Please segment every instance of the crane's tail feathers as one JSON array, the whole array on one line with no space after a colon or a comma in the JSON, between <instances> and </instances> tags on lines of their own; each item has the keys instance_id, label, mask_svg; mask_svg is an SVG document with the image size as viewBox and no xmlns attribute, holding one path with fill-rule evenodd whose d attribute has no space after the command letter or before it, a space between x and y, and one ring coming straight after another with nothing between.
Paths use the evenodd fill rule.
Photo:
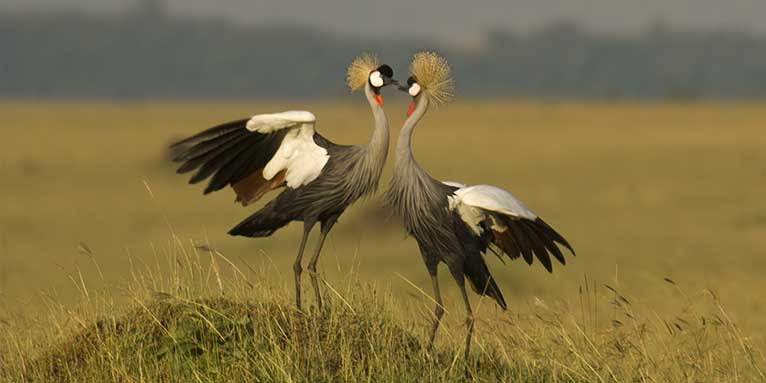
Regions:
<instances>
[{"instance_id":1,"label":"crane's tail feathers","mask_svg":"<svg viewBox=\"0 0 766 383\"><path fill-rule=\"evenodd\" d=\"M234 236L241 236L253 238L262 237L267 237L271 235L279 229L287 225L291 220L265 209L262 209L245 219L229 231L228 234Z\"/></svg>"},{"instance_id":2,"label":"crane's tail feathers","mask_svg":"<svg viewBox=\"0 0 766 383\"><path fill-rule=\"evenodd\" d=\"M464 268L464 273L472 289L478 294L488 296L494 299L503 310L507 310L507 305L501 292L493 277L491 275L482 256L478 254L478 259L472 258L465 261Z\"/></svg>"}]
</instances>

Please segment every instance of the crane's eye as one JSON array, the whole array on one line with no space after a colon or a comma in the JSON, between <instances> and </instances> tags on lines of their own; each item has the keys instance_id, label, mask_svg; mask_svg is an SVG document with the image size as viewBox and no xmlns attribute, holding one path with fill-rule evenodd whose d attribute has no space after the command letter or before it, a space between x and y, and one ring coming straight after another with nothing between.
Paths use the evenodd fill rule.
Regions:
<instances>
[{"instance_id":1,"label":"crane's eye","mask_svg":"<svg viewBox=\"0 0 766 383\"><path fill-rule=\"evenodd\" d=\"M421 91L422 90L420 86L417 82L413 82L412 84L409 84L409 87L408 92L410 96L414 97L418 95Z\"/></svg>"},{"instance_id":2,"label":"crane's eye","mask_svg":"<svg viewBox=\"0 0 766 383\"><path fill-rule=\"evenodd\" d=\"M382 76L380 71L376 70L372 72L371 73L369 77L370 85L377 88L382 87L384 83Z\"/></svg>"},{"instance_id":3,"label":"crane's eye","mask_svg":"<svg viewBox=\"0 0 766 383\"><path fill-rule=\"evenodd\" d=\"M407 79L407 85L410 86L415 83L416 83L415 77L411 76Z\"/></svg>"}]
</instances>

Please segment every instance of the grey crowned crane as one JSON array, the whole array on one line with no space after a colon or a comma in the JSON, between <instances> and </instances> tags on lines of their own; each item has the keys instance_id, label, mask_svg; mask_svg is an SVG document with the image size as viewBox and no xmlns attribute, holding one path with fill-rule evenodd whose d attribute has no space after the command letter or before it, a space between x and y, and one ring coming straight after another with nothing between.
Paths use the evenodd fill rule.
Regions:
<instances>
[{"instance_id":1,"label":"grey crowned crane","mask_svg":"<svg viewBox=\"0 0 766 383\"><path fill-rule=\"evenodd\" d=\"M308 268L318 307L322 306L316 267L324 241L341 214L354 202L376 190L386 160L389 143L389 125L382 106L381 88L395 83L391 67L379 64L374 56L364 54L353 61L347 71L347 84L352 91L363 90L372 112L375 127L367 145L337 145L315 131L315 116L307 111L290 111L272 114L261 114L217 126L173 144L171 148L176 154L174 161L182 163L176 172L183 173L197 170L188 183L194 184L210 178L204 195L230 186L236 194L236 201L246 206L255 202L271 190L284 187L283 191L261 208L230 230L229 235L249 237L267 237L293 221L303 221L303 234L294 264L296 306L301 310L301 285L302 259L308 236L315 224L320 223L321 234Z\"/></svg>"},{"instance_id":2,"label":"grey crowned crane","mask_svg":"<svg viewBox=\"0 0 766 383\"><path fill-rule=\"evenodd\" d=\"M393 175L386 196L387 202L403 219L406 230L415 238L431 278L436 306L428 346L432 347L435 335L444 312L437 276L438 263L445 263L461 291L467 315L467 328L465 358L469 355L473 325L473 314L465 286L466 278L475 293L492 297L503 310L507 308L503 295L490 273L483 257L488 251L500 256L504 254L513 259L522 258L531 265L535 257L550 273L552 269L551 256L564 265L565 259L557 244L565 247L575 254L568 242L548 224L507 191L488 185L467 186L459 183L437 181L421 168L413 157L411 139L414 129L431 105L449 101L453 92L453 81L450 76L450 69L445 59L435 53L421 52L415 55L410 68L411 74L406 87L399 87L412 97L406 120L399 134Z\"/></svg>"}]
</instances>

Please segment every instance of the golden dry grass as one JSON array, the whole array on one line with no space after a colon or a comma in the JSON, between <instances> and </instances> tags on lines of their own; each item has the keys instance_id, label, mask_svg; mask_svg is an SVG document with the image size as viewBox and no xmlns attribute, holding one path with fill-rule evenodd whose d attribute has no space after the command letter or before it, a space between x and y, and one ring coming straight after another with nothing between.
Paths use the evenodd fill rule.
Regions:
<instances>
[{"instance_id":1,"label":"golden dry grass","mask_svg":"<svg viewBox=\"0 0 766 383\"><path fill-rule=\"evenodd\" d=\"M663 326L700 329L700 317L719 320L731 342L713 343L705 347L753 343L761 348L765 344L761 270L766 266L766 204L761 196L766 195L766 116L763 104L684 103L670 104L599 103L548 103L528 101L460 101L431 112L415 134L415 151L420 163L440 179L493 184L510 190L571 240L579 256L549 275L538 265L488 260L510 305L509 313L498 312L490 302L473 298L479 308L478 343L501 345L539 336L541 344L519 348L531 352L569 352L572 348L544 335L553 330L535 321L591 329L594 334L628 322L621 308L609 304L617 295L603 285L615 288L630 304L633 315L653 322L658 334ZM239 270L257 270L259 283L284 293L291 288L291 266L299 237L295 225L262 241L231 238L224 233L250 212L233 204L234 196L228 190L203 198L200 187L188 187L166 162L164 148L172 139L248 114L295 108L311 109L318 117L318 130L338 143L362 142L371 131L371 119L361 103L252 103L40 104L8 102L0 105L0 177L0 328L12 328L11 335L45 327L52 305L76 305L89 295L105 294L120 308L133 301L123 287L138 280L151 287L180 243L205 243L224 254ZM377 198L352 208L335 228L320 262L321 273L331 285L345 286L349 279L367 281L392 294L391 310L423 335L432 303L415 286L429 293L427 277L413 240L406 238L397 221L379 210ZM441 273L449 312L440 345L456 345L461 335L462 308L448 275ZM386 103L395 137L405 106ZM653 347L675 348L672 335L659 335ZM220 269L225 278L236 278L233 268L224 262ZM723 318L717 302L726 305L728 318ZM665 376L676 378L685 376L681 369ZM610 377L602 365L597 376ZM145 271L131 275L131 267ZM597 358L597 352L582 357Z\"/></svg>"},{"instance_id":2,"label":"golden dry grass","mask_svg":"<svg viewBox=\"0 0 766 383\"><path fill-rule=\"evenodd\" d=\"M499 381L550 382L719 382L764 380L764 357L731 319L714 294L707 292L704 299L690 299L673 281L667 281L677 292L678 314L660 316L608 285L609 296L598 295L596 285L584 284L576 302L533 300L528 307L507 314L483 312L470 359L462 359L463 327L449 322L440 331L441 340L434 351L425 350L421 328L425 316L421 304L403 301L372 285L359 282L355 273L327 285L325 298L328 310L296 312L286 289L267 287L268 270L241 270L222 254L204 246L188 247L177 238L156 265L133 266L126 272L132 279L121 286L131 305L120 304L113 294L89 291L86 281L79 281L80 302L69 306L48 298L48 312L29 326L11 320L5 326L9 331L0 333L0 381L39 382L84 382L273 381L277 382L360 381L388 382Z\"/></svg>"}]
</instances>

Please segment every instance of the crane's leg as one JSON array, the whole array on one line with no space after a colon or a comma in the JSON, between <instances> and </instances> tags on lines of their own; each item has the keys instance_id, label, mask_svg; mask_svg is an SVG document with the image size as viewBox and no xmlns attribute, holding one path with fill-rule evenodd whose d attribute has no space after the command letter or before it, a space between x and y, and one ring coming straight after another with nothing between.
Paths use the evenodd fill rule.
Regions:
<instances>
[{"instance_id":1,"label":"crane's leg","mask_svg":"<svg viewBox=\"0 0 766 383\"><path fill-rule=\"evenodd\" d=\"M466 321L467 329L465 352L465 357L466 361L468 360L474 323L473 315L470 303L465 286L465 278L461 270L459 273L453 272L453 276L455 279L461 291L464 303L466 309L467 317Z\"/></svg>"},{"instance_id":2,"label":"crane's leg","mask_svg":"<svg viewBox=\"0 0 766 383\"><path fill-rule=\"evenodd\" d=\"M314 222L310 222L306 221L304 224L304 230L298 253L295 261L293 267L295 278L295 293L296 305L298 310L302 310L301 303L301 279L302 267L301 263L307 240L310 232L313 227Z\"/></svg>"},{"instance_id":3,"label":"crane's leg","mask_svg":"<svg viewBox=\"0 0 766 383\"><path fill-rule=\"evenodd\" d=\"M433 347L433 343L435 338L436 332L440 324L444 311L443 304L440 292L438 280L437 275L438 268L434 266L429 268L429 273L431 277L434 294L434 299L436 300L436 304L434 312L434 318L431 330L427 349L430 351Z\"/></svg>"},{"instance_id":4,"label":"crane's leg","mask_svg":"<svg viewBox=\"0 0 766 383\"><path fill-rule=\"evenodd\" d=\"M308 265L308 269L315 295L317 305L320 310L322 309L322 301L320 293L318 277L316 269L317 263L325 240L327 236L337 220L337 217L333 217L325 221L322 221L320 238L314 253Z\"/></svg>"}]
</instances>

